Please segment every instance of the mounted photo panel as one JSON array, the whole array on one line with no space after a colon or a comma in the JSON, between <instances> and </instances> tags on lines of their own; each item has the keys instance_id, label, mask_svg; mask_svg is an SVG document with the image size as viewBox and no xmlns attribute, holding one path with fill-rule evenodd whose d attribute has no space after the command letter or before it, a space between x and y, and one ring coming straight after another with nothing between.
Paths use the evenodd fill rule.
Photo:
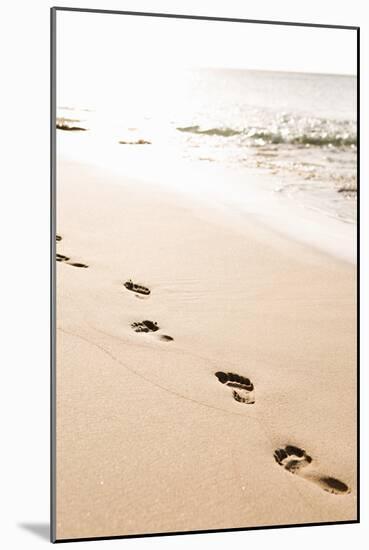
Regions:
<instances>
[{"instance_id":1,"label":"mounted photo panel","mask_svg":"<svg viewBox=\"0 0 369 550\"><path fill-rule=\"evenodd\" d=\"M178 15L53 8L51 12L51 223L52 331L51 384L51 521L53 542L358 522L358 452L357 253L359 28L351 27Z\"/></svg>"}]
</instances>

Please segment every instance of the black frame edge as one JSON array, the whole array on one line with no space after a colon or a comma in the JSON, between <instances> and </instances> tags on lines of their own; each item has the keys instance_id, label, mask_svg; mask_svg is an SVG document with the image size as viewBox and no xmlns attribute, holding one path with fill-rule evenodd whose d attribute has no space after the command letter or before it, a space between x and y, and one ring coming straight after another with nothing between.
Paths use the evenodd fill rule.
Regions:
<instances>
[{"instance_id":1,"label":"black frame edge","mask_svg":"<svg viewBox=\"0 0 369 550\"><path fill-rule=\"evenodd\" d=\"M116 10L85 8L56 6L51 8L60 11L69 11L89 13L112 14L160 17L167 18L186 19L199 20L244 23L252 23L278 25L289 26L310 27L353 30L357 30L359 27L355 26L337 25L333 24L311 23L293 22L249 19L237 18L229 18L217 16L192 15L184 14L174 14L154 12L143 12Z\"/></svg>"},{"instance_id":2,"label":"black frame edge","mask_svg":"<svg viewBox=\"0 0 369 550\"><path fill-rule=\"evenodd\" d=\"M357 520L360 524L360 507L361 503L360 482L360 326L361 328L360 319L360 27L357 27L356 31L357 37L357 86L356 90L357 94L357 172L357 223L356 227L357 237L357 274L356 276L357 286L357 366L357 446Z\"/></svg>"},{"instance_id":3,"label":"black frame edge","mask_svg":"<svg viewBox=\"0 0 369 550\"><path fill-rule=\"evenodd\" d=\"M51 299L50 322L51 339L50 346L50 452L51 456L50 465L50 542L56 542L56 264L55 258L56 250L56 123L56 14L56 9L51 7L50 12L50 147L51 151L50 158L50 262L50 295Z\"/></svg>"},{"instance_id":4,"label":"black frame edge","mask_svg":"<svg viewBox=\"0 0 369 550\"><path fill-rule=\"evenodd\" d=\"M121 535L94 537L84 537L72 539L60 539L54 540L57 544L62 543L85 542L94 541L130 539L160 537L187 535L216 534L215 533L241 532L262 530L285 529L293 528L322 527L332 525L337 525L358 524L359 520L349 520L345 521L330 522L314 523L291 524L282 525L260 526L223 529L209 530L185 531L141 534Z\"/></svg>"}]
</instances>

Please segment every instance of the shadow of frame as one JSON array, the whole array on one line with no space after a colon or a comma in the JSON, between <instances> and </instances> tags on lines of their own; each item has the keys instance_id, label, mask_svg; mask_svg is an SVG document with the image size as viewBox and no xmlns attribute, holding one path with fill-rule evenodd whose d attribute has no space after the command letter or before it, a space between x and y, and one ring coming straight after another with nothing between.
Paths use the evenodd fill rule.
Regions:
<instances>
[{"instance_id":1,"label":"shadow of frame","mask_svg":"<svg viewBox=\"0 0 369 550\"><path fill-rule=\"evenodd\" d=\"M50 527L48 523L19 523L18 526L23 529L28 531L38 536L38 537L48 541L50 540Z\"/></svg>"}]
</instances>

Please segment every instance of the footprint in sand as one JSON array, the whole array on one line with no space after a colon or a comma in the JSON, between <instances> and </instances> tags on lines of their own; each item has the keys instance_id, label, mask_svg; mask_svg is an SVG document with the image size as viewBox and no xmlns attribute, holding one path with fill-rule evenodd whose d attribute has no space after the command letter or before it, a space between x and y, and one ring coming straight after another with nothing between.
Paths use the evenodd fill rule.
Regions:
<instances>
[{"instance_id":1,"label":"footprint in sand","mask_svg":"<svg viewBox=\"0 0 369 550\"><path fill-rule=\"evenodd\" d=\"M84 268L88 268L89 266L85 264L78 262L67 262L69 266L70 265L71 265L75 267Z\"/></svg>"},{"instance_id":2,"label":"footprint in sand","mask_svg":"<svg viewBox=\"0 0 369 550\"><path fill-rule=\"evenodd\" d=\"M61 254L58 254L57 252L56 257L56 261L61 262L66 262L70 260L70 258Z\"/></svg>"},{"instance_id":3,"label":"footprint in sand","mask_svg":"<svg viewBox=\"0 0 369 550\"><path fill-rule=\"evenodd\" d=\"M56 253L56 261L61 262L68 263L66 264L71 265L75 267L88 268L88 265L82 263L76 262L71 262L69 257L68 257L64 255Z\"/></svg>"},{"instance_id":4,"label":"footprint in sand","mask_svg":"<svg viewBox=\"0 0 369 550\"><path fill-rule=\"evenodd\" d=\"M136 332L145 332L145 333L158 331L160 328L157 323L158 322L153 322L149 320L145 320L141 322L135 322L131 324L131 326L134 330Z\"/></svg>"},{"instance_id":5,"label":"footprint in sand","mask_svg":"<svg viewBox=\"0 0 369 550\"><path fill-rule=\"evenodd\" d=\"M71 262L69 257L66 256L62 254L57 253L56 256L56 261L60 262L64 262L75 267L86 268L88 268L88 265L78 262ZM58 242L62 240L62 238L60 235L56 234L56 241Z\"/></svg>"},{"instance_id":6,"label":"footprint in sand","mask_svg":"<svg viewBox=\"0 0 369 550\"><path fill-rule=\"evenodd\" d=\"M349 487L343 482L331 476L321 475L307 467L311 464L313 460L304 450L292 445L288 445L284 448L277 449L274 453L274 457L277 463L290 473L299 475L301 477L314 483L319 486L325 491L335 494L341 495L350 493Z\"/></svg>"},{"instance_id":7,"label":"footprint in sand","mask_svg":"<svg viewBox=\"0 0 369 550\"><path fill-rule=\"evenodd\" d=\"M88 265L78 262L71 262L69 257L62 254L57 253L56 256L56 261L59 262L63 262L73 266L76 267L84 268L88 268ZM63 239L60 235L56 234L56 241L59 242Z\"/></svg>"},{"instance_id":8,"label":"footprint in sand","mask_svg":"<svg viewBox=\"0 0 369 550\"><path fill-rule=\"evenodd\" d=\"M133 283L134 282L130 279L124 283L124 287L128 290L143 295L150 295L151 292L150 289L144 286L139 284Z\"/></svg>"},{"instance_id":9,"label":"footprint in sand","mask_svg":"<svg viewBox=\"0 0 369 550\"><path fill-rule=\"evenodd\" d=\"M158 331L160 328L157 322L154 322L149 320L145 320L141 322L135 322L131 324L131 329L132 327L135 332L142 333L149 333ZM168 335L163 334L159 336L160 340L167 342L175 340L174 339L174 338Z\"/></svg>"},{"instance_id":10,"label":"footprint in sand","mask_svg":"<svg viewBox=\"0 0 369 550\"><path fill-rule=\"evenodd\" d=\"M249 379L230 372L226 373L220 371L215 373L215 375L221 383L226 385L232 388L237 388L232 391L233 397L236 401L243 403L250 404L254 404L255 402L254 387L252 383Z\"/></svg>"}]
</instances>

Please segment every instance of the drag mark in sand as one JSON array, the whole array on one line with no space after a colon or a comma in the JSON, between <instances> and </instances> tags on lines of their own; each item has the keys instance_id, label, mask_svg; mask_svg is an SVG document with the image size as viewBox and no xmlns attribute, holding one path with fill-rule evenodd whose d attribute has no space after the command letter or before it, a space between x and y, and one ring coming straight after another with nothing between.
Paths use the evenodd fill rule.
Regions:
<instances>
[{"instance_id":1,"label":"drag mark in sand","mask_svg":"<svg viewBox=\"0 0 369 550\"><path fill-rule=\"evenodd\" d=\"M343 482L333 477L319 474L313 471L305 470L313 461L313 460L304 450L292 445L288 445L284 448L277 449L274 453L274 457L277 463L290 473L299 475L301 477L314 483L322 488L323 490L333 494L346 494L350 493L349 487Z\"/></svg>"},{"instance_id":2,"label":"drag mark in sand","mask_svg":"<svg viewBox=\"0 0 369 550\"><path fill-rule=\"evenodd\" d=\"M193 403L198 406L203 407L233 416L239 416L245 418L244 414L224 409L190 397L163 385L142 374L142 373L129 366L108 349L101 344L82 335L59 327L56 328L61 331L61 332L68 335L81 340L105 353L110 359L119 364L128 371L155 387L167 393L179 398ZM110 338L114 338L113 336L98 329L94 328L95 331L110 337ZM259 423L259 420L255 417L249 415L248 419ZM269 440L268 436L264 433L266 440Z\"/></svg>"},{"instance_id":3,"label":"drag mark in sand","mask_svg":"<svg viewBox=\"0 0 369 550\"><path fill-rule=\"evenodd\" d=\"M221 383L233 388L238 388L232 391L233 397L236 401L243 403L250 404L255 404L254 388L253 384L249 379L233 373L227 373L219 371L215 373L215 375Z\"/></svg>"},{"instance_id":4,"label":"drag mark in sand","mask_svg":"<svg viewBox=\"0 0 369 550\"><path fill-rule=\"evenodd\" d=\"M125 363L112 352L112 351L96 341L96 339L92 340L80 334L58 327L58 330L73 337L77 338L102 351L115 362L119 364L129 372L148 383L166 393L192 403L198 406L213 410L229 416L238 416L258 424L266 442L271 442L275 437L275 433L269 429L265 421L259 417L260 411L258 417L253 415L247 414L247 418L243 412L231 411L191 397L167 386L154 381L151 377L147 376ZM213 362L214 361L205 356L191 352L182 349L180 350L183 355L187 355L191 357ZM96 327L90 326L92 330L99 334L117 341L117 337ZM298 493L301 499L308 506L312 508L308 498L307 498L296 485L293 489ZM171 353L168 348L167 353ZM124 343L119 339L120 343Z\"/></svg>"}]
</instances>

